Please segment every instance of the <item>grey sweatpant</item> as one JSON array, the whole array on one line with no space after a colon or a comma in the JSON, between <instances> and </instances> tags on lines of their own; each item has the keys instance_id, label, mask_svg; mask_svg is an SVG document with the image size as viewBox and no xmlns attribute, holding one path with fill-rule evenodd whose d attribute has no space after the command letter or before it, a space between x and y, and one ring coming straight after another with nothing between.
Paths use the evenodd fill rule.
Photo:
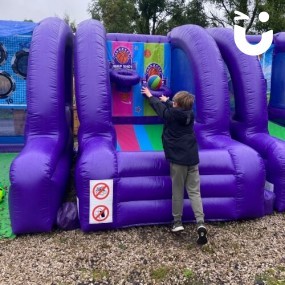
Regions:
<instances>
[{"instance_id":1,"label":"grey sweatpant","mask_svg":"<svg viewBox=\"0 0 285 285\"><path fill-rule=\"evenodd\" d=\"M182 217L183 208L184 192L184 188L186 188L197 223L204 223L204 216L202 202L200 192L200 179L198 165L190 166L181 165L170 163L170 174L172 181L172 214L175 221L181 221Z\"/></svg>"}]
</instances>

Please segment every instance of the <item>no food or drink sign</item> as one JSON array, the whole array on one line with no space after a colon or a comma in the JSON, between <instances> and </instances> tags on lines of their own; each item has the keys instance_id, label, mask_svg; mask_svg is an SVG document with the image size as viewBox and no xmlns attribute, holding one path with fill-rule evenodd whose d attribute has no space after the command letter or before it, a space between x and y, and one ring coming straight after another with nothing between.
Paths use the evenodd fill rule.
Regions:
<instances>
[{"instance_id":1,"label":"no food or drink sign","mask_svg":"<svg viewBox=\"0 0 285 285\"><path fill-rule=\"evenodd\" d=\"M106 180L90 180L90 198L89 219L89 224L109 223L113 222L113 179L108 179Z\"/></svg>"}]
</instances>

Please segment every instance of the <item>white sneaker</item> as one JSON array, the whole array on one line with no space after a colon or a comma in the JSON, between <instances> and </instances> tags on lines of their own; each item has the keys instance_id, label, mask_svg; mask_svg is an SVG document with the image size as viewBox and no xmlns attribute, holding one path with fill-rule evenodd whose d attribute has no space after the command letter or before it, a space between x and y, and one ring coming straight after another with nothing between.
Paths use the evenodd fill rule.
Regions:
<instances>
[{"instance_id":1,"label":"white sneaker","mask_svg":"<svg viewBox=\"0 0 285 285\"><path fill-rule=\"evenodd\" d=\"M173 224L172 228L171 229L172 232L176 232L183 231L184 229L184 228L181 221L175 221Z\"/></svg>"}]
</instances>

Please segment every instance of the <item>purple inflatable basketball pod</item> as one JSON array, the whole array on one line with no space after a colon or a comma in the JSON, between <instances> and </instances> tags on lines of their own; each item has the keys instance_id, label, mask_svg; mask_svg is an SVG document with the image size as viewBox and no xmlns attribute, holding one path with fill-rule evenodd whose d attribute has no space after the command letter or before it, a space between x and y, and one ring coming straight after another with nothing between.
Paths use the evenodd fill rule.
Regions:
<instances>
[{"instance_id":1,"label":"purple inflatable basketball pod","mask_svg":"<svg viewBox=\"0 0 285 285\"><path fill-rule=\"evenodd\" d=\"M166 224L172 222L171 199L171 180L169 174L169 163L165 160L163 151L123 151L117 148L116 135L118 121L112 117L112 95L106 45L106 41L116 41L154 43L171 43L171 70L172 76L171 89L174 93L182 89L188 90L186 85L180 84L190 82L190 74L184 70L185 65L188 61L193 69L197 112L195 130L199 144L201 191L206 221L219 221L255 218L264 216L264 188L265 174L263 161L258 153L251 148L232 139L229 132L230 109L227 81L222 58L213 38L202 27L187 25L173 29L168 36L133 35L125 34L107 34L101 23L94 20L88 20L81 23L78 27L75 39L75 74L77 107L80 120L79 137L79 153L76 165L76 187L78 200L80 225L83 231L93 231L141 225ZM193 221L194 217L189 200L185 194L184 205L184 221ZM123 124L143 124L144 118L129 118ZM148 124L157 124L157 119L148 118ZM174 75L179 73L179 80Z\"/></svg>"}]
</instances>

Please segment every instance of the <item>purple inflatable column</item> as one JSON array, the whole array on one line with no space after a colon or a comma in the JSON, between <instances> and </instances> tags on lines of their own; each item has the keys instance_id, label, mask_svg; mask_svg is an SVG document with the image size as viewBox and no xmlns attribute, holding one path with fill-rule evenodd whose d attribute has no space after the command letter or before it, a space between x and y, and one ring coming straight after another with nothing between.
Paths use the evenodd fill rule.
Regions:
<instances>
[{"instance_id":1,"label":"purple inflatable column","mask_svg":"<svg viewBox=\"0 0 285 285\"><path fill-rule=\"evenodd\" d=\"M111 114L111 93L109 73L109 69L107 61L106 38L106 33L104 28L100 22L93 20L86 20L78 25L75 40L75 73L76 99L80 123L78 140L79 146L79 155L76 164L76 187L79 204L79 217L82 231L85 231L105 229L114 227L116 223L116 207L114 207L113 219L113 223L89 224L90 204L90 180L114 179L117 175L117 159L115 149L116 138L112 123ZM116 205L116 193L114 193L114 205Z\"/></svg>"},{"instance_id":2,"label":"purple inflatable column","mask_svg":"<svg viewBox=\"0 0 285 285\"><path fill-rule=\"evenodd\" d=\"M27 117L25 133L25 146L17 158L13 161L10 171L11 186L9 196L9 205L13 232L17 234L50 231L55 224L57 212L60 205L67 185L71 163L73 147L71 127L72 79L72 61L73 35L69 26L63 21L57 18L46 18L34 29L30 50L27 77Z\"/></svg>"}]
</instances>

